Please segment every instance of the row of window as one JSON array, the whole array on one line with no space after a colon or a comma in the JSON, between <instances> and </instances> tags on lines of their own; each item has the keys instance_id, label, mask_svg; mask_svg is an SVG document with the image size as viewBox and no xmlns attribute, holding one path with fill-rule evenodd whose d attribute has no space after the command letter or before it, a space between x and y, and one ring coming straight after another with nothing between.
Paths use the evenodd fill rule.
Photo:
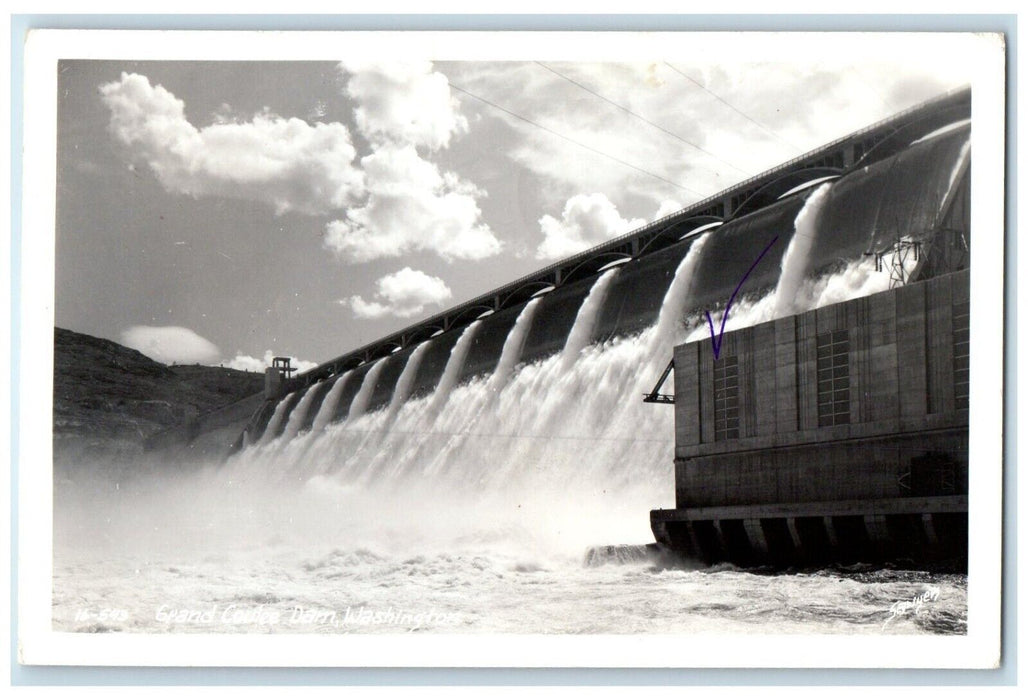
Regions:
<instances>
[{"instance_id":1,"label":"row of window","mask_svg":"<svg viewBox=\"0 0 1028 700\"><path fill-rule=\"evenodd\" d=\"M848 329L817 335L817 367L818 423L820 427L846 424L850 422L850 393L849 358L850 346Z\"/></svg>"},{"instance_id":2,"label":"row of window","mask_svg":"<svg viewBox=\"0 0 1028 700\"><path fill-rule=\"evenodd\" d=\"M956 408L961 409L968 409L969 383L969 329L970 307L969 302L962 302L953 305L953 353L955 396Z\"/></svg>"},{"instance_id":3,"label":"row of window","mask_svg":"<svg viewBox=\"0 0 1028 700\"><path fill-rule=\"evenodd\" d=\"M818 426L823 427L847 424L851 422L850 363L850 333L846 329L820 334L816 337ZM726 356L715 359L713 368L714 424L714 437L716 441L738 438L740 434L738 356ZM969 381L969 302L953 304L953 350L954 394L957 409L966 409L968 405Z\"/></svg>"},{"instance_id":4,"label":"row of window","mask_svg":"<svg viewBox=\"0 0 1028 700\"><path fill-rule=\"evenodd\" d=\"M714 407L715 441L739 438L738 366L737 356L717 358L714 363Z\"/></svg>"}]
</instances>

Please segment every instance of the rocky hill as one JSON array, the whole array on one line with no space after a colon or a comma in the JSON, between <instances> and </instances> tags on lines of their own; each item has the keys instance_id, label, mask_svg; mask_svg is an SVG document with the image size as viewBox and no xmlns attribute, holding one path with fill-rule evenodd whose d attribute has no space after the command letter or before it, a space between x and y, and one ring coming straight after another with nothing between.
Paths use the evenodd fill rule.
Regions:
<instances>
[{"instance_id":1,"label":"rocky hill","mask_svg":"<svg viewBox=\"0 0 1028 700\"><path fill-rule=\"evenodd\" d=\"M195 365L169 366L155 361L139 352L110 341L55 327L54 386L54 410L53 423L55 459L82 454L128 455L140 452L146 438L161 430L181 424L198 415L259 392L263 389L263 374L223 368Z\"/></svg>"}]
</instances>

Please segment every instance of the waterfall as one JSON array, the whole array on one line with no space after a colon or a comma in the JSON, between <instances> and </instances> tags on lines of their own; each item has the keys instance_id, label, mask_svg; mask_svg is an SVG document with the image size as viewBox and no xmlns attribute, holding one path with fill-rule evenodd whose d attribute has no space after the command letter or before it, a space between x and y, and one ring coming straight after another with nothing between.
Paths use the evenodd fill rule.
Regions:
<instances>
[{"instance_id":1,"label":"waterfall","mask_svg":"<svg viewBox=\"0 0 1028 700\"><path fill-rule=\"evenodd\" d=\"M431 402L428 409L430 414L436 415L449 398L450 394L457 382L476 332L482 321L476 320L467 326L452 349L442 375L432 396Z\"/></svg>"},{"instance_id":2,"label":"waterfall","mask_svg":"<svg viewBox=\"0 0 1028 700\"><path fill-rule=\"evenodd\" d=\"M325 428L333 419L341 396L348 382L351 372L347 371L335 379L334 383L328 393L325 397L315 418L310 432L316 434Z\"/></svg>"},{"instance_id":3,"label":"waterfall","mask_svg":"<svg viewBox=\"0 0 1028 700\"><path fill-rule=\"evenodd\" d=\"M640 509L668 501L673 461L673 412L640 402L666 364L673 348L691 329L706 335L701 316L687 317L695 274L714 230L698 235L677 265L654 324L640 334L589 344L616 276L624 273L625 267L600 274L582 302L560 353L526 364L520 363L521 350L541 300L529 300L508 332L494 373L457 385L470 348L483 321L476 321L466 327L453 347L433 394L416 398L408 396L427 342L413 350L399 378L387 410L364 413L385 359L368 370L345 424L317 435L293 469L309 469L347 488L377 488L403 479L424 480L459 491L495 491L513 499L527 491L574 492L593 499L619 498L612 508L631 502ZM773 315L778 298L794 298L801 307L833 292L803 279L821 205L826 201L827 184L813 192L796 218L798 238L786 251L776 291L758 300L742 299L732 308L732 326L739 327ZM339 379L329 394L341 387Z\"/></svg>"},{"instance_id":4,"label":"waterfall","mask_svg":"<svg viewBox=\"0 0 1028 700\"><path fill-rule=\"evenodd\" d=\"M702 256L703 247L714 232L708 231L695 240L678 266L673 279L663 299L656 324L651 335L649 353L651 360L657 363L666 363L672 349L682 329L683 318L693 281L693 274Z\"/></svg>"},{"instance_id":5,"label":"waterfall","mask_svg":"<svg viewBox=\"0 0 1028 700\"><path fill-rule=\"evenodd\" d=\"M454 483L479 488L506 488L573 489L596 497L592 484L646 491L646 498L654 498L653 483L643 476L657 470L670 482L672 432L670 412L656 412L636 398L652 379L645 364L664 346L668 348L687 302L690 278L701 255L707 233L692 245L677 269L663 303L659 326L666 340L657 343L655 326L638 335L580 348L581 337L589 337L614 274L599 277L580 308L564 346L573 348L574 361L565 364L565 352L519 368L495 398L488 397L488 383L473 382L460 389L435 423L437 447L419 453L428 457L423 473L433 478L452 478ZM660 356L661 366L669 358ZM626 449L635 453L631 460Z\"/></svg>"},{"instance_id":6,"label":"waterfall","mask_svg":"<svg viewBox=\"0 0 1028 700\"><path fill-rule=\"evenodd\" d=\"M504 343L498 363L492 375L488 381L488 389L491 394L498 392L505 386L520 359L524 343L530 330L535 312L541 300L540 298L535 298L528 301L519 314Z\"/></svg>"},{"instance_id":7,"label":"waterfall","mask_svg":"<svg viewBox=\"0 0 1028 700\"><path fill-rule=\"evenodd\" d=\"M272 416L264 431L258 444L262 446L268 444L275 436L284 419L286 411L294 394L290 393L280 400L276 407Z\"/></svg>"},{"instance_id":8,"label":"waterfall","mask_svg":"<svg viewBox=\"0 0 1028 700\"><path fill-rule=\"evenodd\" d=\"M598 278L580 307L573 325L561 354L561 368L566 370L577 361L580 353L590 341L598 315L601 310L611 283L619 271L619 267L606 271Z\"/></svg>"},{"instance_id":9,"label":"waterfall","mask_svg":"<svg viewBox=\"0 0 1028 700\"><path fill-rule=\"evenodd\" d=\"M683 341L710 338L701 314L693 314L696 275L717 229L697 235L677 264L654 323L640 333L590 344L598 318L624 300L611 298L616 276L631 274L631 265L600 274L581 304L559 353L527 363L520 360L542 302L538 299L527 302L508 331L494 371L459 384L470 349L492 321L479 319L465 328L453 346L434 391L425 397L410 395L427 342L414 349L397 380L387 410L365 411L386 359L369 369L344 423L299 439L308 441L304 450L278 456L276 468L305 476L316 489L373 490L381 488L417 499L429 488L479 497L492 493L502 507L516 508L519 503L586 501L614 510L625 507L637 512L673 501L674 411L640 401L666 365L674 346ZM794 233L782 256L778 281L772 292L735 299L725 330L732 330L887 288L889 275L874 272L873 260L854 258L842 269L818 279L806 278L823 209L829 206L832 185L826 183L811 191L793 221ZM346 376L333 385L314 425L323 428L321 414L331 415ZM557 340L546 328L536 328L548 344Z\"/></svg>"},{"instance_id":10,"label":"waterfall","mask_svg":"<svg viewBox=\"0 0 1028 700\"><path fill-rule=\"evenodd\" d=\"M387 357L377 360L374 364L367 372L364 376L361 386L354 398L345 421L350 422L362 416L366 411L379 376L390 358Z\"/></svg>"},{"instance_id":11,"label":"waterfall","mask_svg":"<svg viewBox=\"0 0 1028 700\"><path fill-rule=\"evenodd\" d=\"M842 270L818 279L805 278L809 265L809 257L818 233L818 223L821 211L828 201L827 194L834 183L824 183L810 195L797 215L794 223L795 231L783 257L778 281L773 291L758 299L742 298L734 302L725 330L728 332L860 296L865 296L888 288L888 274L875 272L874 260L864 256L849 262ZM707 326L695 327L686 337L687 342L710 338Z\"/></svg>"},{"instance_id":12,"label":"waterfall","mask_svg":"<svg viewBox=\"0 0 1028 700\"><path fill-rule=\"evenodd\" d=\"M819 214L827 198L832 183L825 183L817 188L809 197L795 220L795 232L782 259L780 276L775 294L775 303L774 316L778 318L794 313L797 306L797 293L808 269L810 251L816 238Z\"/></svg>"},{"instance_id":13,"label":"waterfall","mask_svg":"<svg viewBox=\"0 0 1028 700\"><path fill-rule=\"evenodd\" d=\"M529 300L507 334L497 366L489 377L477 377L462 386L456 385L481 320L468 325L455 344L433 394L411 400L408 393L427 343L414 350L398 381L388 410L363 414L383 361L378 362L367 374L344 425L309 437L308 449L290 456L296 463L286 470L309 470L333 480L365 487L402 477L452 481L455 488L480 488L498 481L523 484L539 481L557 488L569 488L568 479L625 485L644 473L660 472L661 480L643 479L647 499L653 497L652 484L670 485L671 443L671 413L656 411L635 398L653 378L647 364L664 364L683 320L691 278L710 232L697 238L679 264L663 301L657 324L639 335L588 345L618 269L599 275L580 307L560 353L524 366L518 362L540 300ZM340 377L325 398L323 412L336 399L345 379ZM645 464L638 470L629 467L636 459Z\"/></svg>"},{"instance_id":14,"label":"waterfall","mask_svg":"<svg viewBox=\"0 0 1028 700\"><path fill-rule=\"evenodd\" d=\"M388 409L389 416L395 417L400 408L407 400L423 356L430 344L431 340L418 345L410 354L402 372L397 380Z\"/></svg>"},{"instance_id":15,"label":"waterfall","mask_svg":"<svg viewBox=\"0 0 1028 700\"><path fill-rule=\"evenodd\" d=\"M287 441L295 437L298 433L307 415L310 406L318 390L322 383L319 383L309 387L291 412L283 434L283 439Z\"/></svg>"},{"instance_id":16,"label":"waterfall","mask_svg":"<svg viewBox=\"0 0 1028 700\"><path fill-rule=\"evenodd\" d=\"M645 259L597 275L588 293L564 287L554 296L527 301L519 311L495 314L412 349L405 365L382 369L387 359L360 370L365 375L346 420L329 425L343 394L355 393L348 374L336 378L309 431L275 450L248 449L227 466L255 480L302 485L304 494L339 509L334 525L354 518L353 504L368 504L383 542L398 538L415 547L422 534L443 523L488 549L521 536L520 529L557 540L642 541L649 538L647 510L674 505L674 409L642 402L680 342L711 339L702 309L729 301L727 292L714 298L705 281L729 292L762 249L769 251L759 270L761 283L742 287L725 322L725 332L888 289L889 272L875 272L874 260L864 255L870 220L914 222L925 229L960 193L971 151L961 132L928 147L911 150L893 164L818 185L761 215L729 223L649 253ZM461 381L473 356L477 368L496 360L492 373ZM383 410L370 410L371 397L390 396ZM279 415L269 423L267 442L286 417ZM833 270L817 279L807 277L813 268ZM275 408L278 415L299 397L294 395ZM434 381L434 389L414 394L411 389ZM603 325L603 341L593 343L599 323ZM386 388L384 371L398 380ZM714 283L719 271L732 277Z\"/></svg>"}]
</instances>

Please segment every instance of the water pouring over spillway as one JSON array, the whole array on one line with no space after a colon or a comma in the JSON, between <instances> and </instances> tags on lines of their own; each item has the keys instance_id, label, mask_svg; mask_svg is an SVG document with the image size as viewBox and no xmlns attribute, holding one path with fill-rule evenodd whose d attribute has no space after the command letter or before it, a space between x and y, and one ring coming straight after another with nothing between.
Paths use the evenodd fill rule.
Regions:
<instances>
[{"instance_id":1,"label":"water pouring over spillway","mask_svg":"<svg viewBox=\"0 0 1028 700\"><path fill-rule=\"evenodd\" d=\"M490 315L336 378L309 433L297 430L315 386L299 399L288 395L277 405L267 430L286 424L283 439L305 440L303 450L276 452L265 438L231 458L226 468L253 461L264 463L267 478L316 479L351 485L405 488L424 482L467 493L508 494L514 501L529 493L570 494L582 498L651 504L669 499L673 437L671 413L639 401L668 361L673 345L708 335L703 311L720 320L735 287L763 247L778 239L740 288L725 325L730 330L889 288L890 274L876 270L872 252L886 250L900 232L895 222L909 222L902 235L921 235L928 250L931 232L963 186L968 150L969 130L964 126L922 141L883 161L794 194L662 250L526 301L521 307ZM323 417L335 402L340 408L332 421ZM908 259L906 274L915 272Z\"/></svg>"}]
</instances>

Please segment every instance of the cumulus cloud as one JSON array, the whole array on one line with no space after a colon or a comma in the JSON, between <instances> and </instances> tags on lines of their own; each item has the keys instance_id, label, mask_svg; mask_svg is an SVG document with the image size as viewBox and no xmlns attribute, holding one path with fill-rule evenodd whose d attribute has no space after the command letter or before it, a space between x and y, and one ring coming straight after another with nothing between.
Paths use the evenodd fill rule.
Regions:
<instances>
[{"instance_id":1,"label":"cumulus cloud","mask_svg":"<svg viewBox=\"0 0 1028 700\"><path fill-rule=\"evenodd\" d=\"M434 151L448 146L453 136L467 131L467 124L443 74L433 71L431 62L344 63L339 66L348 76L346 93L358 103L354 113L359 129L372 145L372 152L359 161L366 178L367 199L347 210L345 217L330 222L325 228L324 245L345 260L354 263L399 256L412 251L431 251L446 259L478 260L500 253L501 243L482 219L478 199L486 196L486 192L452 172L445 172L420 154L418 148Z\"/></svg>"},{"instance_id":2,"label":"cumulus cloud","mask_svg":"<svg viewBox=\"0 0 1028 700\"><path fill-rule=\"evenodd\" d=\"M390 144L381 146L372 154L363 158L360 162L366 173L369 198L363 206L348 209L345 218L330 222L326 227L324 241L326 246L348 261L359 262L398 256L417 250L433 251L445 259L477 260L494 255L501 250L501 243L486 224L480 221L481 212L476 199L486 193L451 172L441 172L435 164L421 158L413 145L399 146Z\"/></svg>"},{"instance_id":3,"label":"cumulus cloud","mask_svg":"<svg viewBox=\"0 0 1028 700\"><path fill-rule=\"evenodd\" d=\"M544 237L535 254L538 259L552 259L568 256L604 242L618 235L625 233L646 223L643 219L623 219L614 204L602 193L576 195L567 200L560 219L546 214L538 220Z\"/></svg>"},{"instance_id":4,"label":"cumulus cloud","mask_svg":"<svg viewBox=\"0 0 1028 700\"><path fill-rule=\"evenodd\" d=\"M196 363L207 364L216 361L220 354L218 347L188 328L173 326L156 327L152 326L133 326L121 331L121 343L146 355L152 359L167 364L175 363L182 364L191 364Z\"/></svg>"},{"instance_id":5,"label":"cumulus cloud","mask_svg":"<svg viewBox=\"0 0 1028 700\"><path fill-rule=\"evenodd\" d=\"M669 215L676 213L684 208L682 204L673 200L668 199L661 202L653 218L655 221Z\"/></svg>"},{"instance_id":6,"label":"cumulus cloud","mask_svg":"<svg viewBox=\"0 0 1028 700\"><path fill-rule=\"evenodd\" d=\"M406 267L396 272L385 276L379 279L376 284L377 289L373 299L367 301L358 295L340 301L339 303L350 306L356 318L369 319L381 318L389 315L405 318L420 314L428 305L440 305L452 297L452 293L443 280L420 271Z\"/></svg>"},{"instance_id":7,"label":"cumulus cloud","mask_svg":"<svg viewBox=\"0 0 1028 700\"><path fill-rule=\"evenodd\" d=\"M232 359L221 363L225 367L244 371L259 372L263 373L267 367L271 366L274 357L278 356L270 350L265 351L263 358L256 358L252 356L239 353ZM299 359L295 357L291 357L291 364L298 369L299 372L305 372L317 367L317 363Z\"/></svg>"},{"instance_id":8,"label":"cumulus cloud","mask_svg":"<svg viewBox=\"0 0 1028 700\"><path fill-rule=\"evenodd\" d=\"M100 86L101 98L110 111L109 131L134 162L146 163L167 191L196 197L212 195L266 202L279 214L294 210L315 216L345 207L363 195L363 174L352 164L357 154L345 124L310 124L297 118L284 118L268 113L257 114L249 121L232 121L229 106L222 106L217 123L198 129L186 119L183 101L160 85L153 86L145 75L122 73L120 80Z\"/></svg>"},{"instance_id":9,"label":"cumulus cloud","mask_svg":"<svg viewBox=\"0 0 1028 700\"><path fill-rule=\"evenodd\" d=\"M434 151L448 146L452 135L467 132L468 122L459 110L459 103L451 93L447 78L442 74L434 71L431 61L399 61L375 62L350 60L341 62L339 66L349 77L346 87L346 93L360 104L354 111L359 130L370 140L376 142L391 141L396 143L422 146Z\"/></svg>"},{"instance_id":10,"label":"cumulus cloud","mask_svg":"<svg viewBox=\"0 0 1028 700\"><path fill-rule=\"evenodd\" d=\"M339 66L349 76L345 90L356 103L354 117L371 150L359 161L347 127L340 123L313 123L263 112L246 121L227 104L220 105L213 124L199 129L186 119L184 102L143 75L124 72L119 80L100 86L101 97L110 112L109 132L135 165L144 163L168 192L192 196L221 196L269 203L279 215L291 211L312 215L346 213L325 225L324 245L348 262L358 263L385 257L396 257L414 250L431 250L445 259L475 260L498 254L501 243L482 219L478 201L487 192L424 158L418 149L434 151L448 147L452 137L467 131L468 125L445 77L426 62L380 64L348 62ZM321 103L311 114L319 119L325 114Z\"/></svg>"}]
</instances>

